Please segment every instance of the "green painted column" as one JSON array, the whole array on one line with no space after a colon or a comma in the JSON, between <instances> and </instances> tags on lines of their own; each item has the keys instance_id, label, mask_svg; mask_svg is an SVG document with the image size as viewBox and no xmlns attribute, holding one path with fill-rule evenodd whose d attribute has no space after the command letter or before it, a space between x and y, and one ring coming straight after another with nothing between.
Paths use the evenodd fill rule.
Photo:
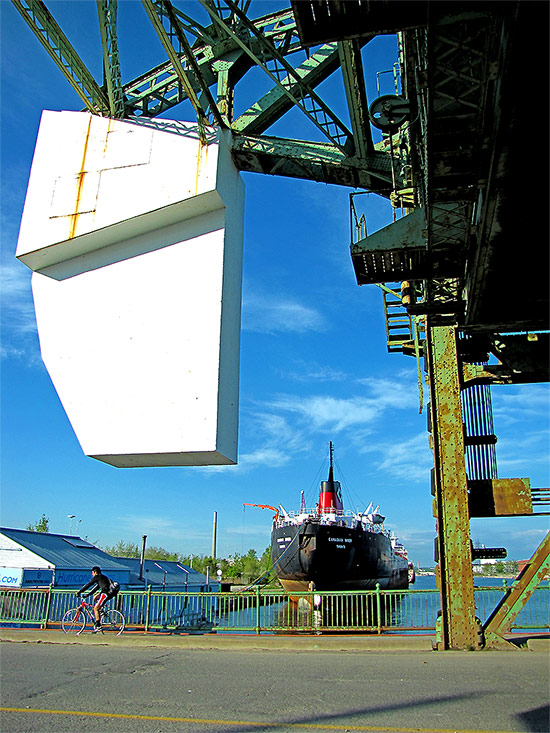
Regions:
<instances>
[{"instance_id":1,"label":"green painted column","mask_svg":"<svg viewBox=\"0 0 550 733\"><path fill-rule=\"evenodd\" d=\"M438 325L428 318L426 333L426 352L430 393L431 439L434 457L434 468L432 482L437 533L436 544L436 578L441 597L442 633L438 648L445 649L475 649L479 646L475 610L468 505L467 483L463 427L460 396L460 382L456 338L456 325Z\"/></svg>"}]
</instances>

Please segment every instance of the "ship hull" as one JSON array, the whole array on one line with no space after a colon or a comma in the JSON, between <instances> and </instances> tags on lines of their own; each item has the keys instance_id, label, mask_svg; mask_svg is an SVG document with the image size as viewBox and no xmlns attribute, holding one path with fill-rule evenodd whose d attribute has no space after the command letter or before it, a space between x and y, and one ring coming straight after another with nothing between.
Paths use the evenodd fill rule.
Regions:
<instances>
[{"instance_id":1,"label":"ship hull","mask_svg":"<svg viewBox=\"0 0 550 733\"><path fill-rule=\"evenodd\" d=\"M272 530L271 545L272 559L275 571L284 589L289 593L303 592L312 589L320 591L373 590L378 583L381 590L400 590L408 588L408 562L393 553L390 538L383 533L370 531L360 526L354 527L307 522L300 525L277 527Z\"/></svg>"}]
</instances>

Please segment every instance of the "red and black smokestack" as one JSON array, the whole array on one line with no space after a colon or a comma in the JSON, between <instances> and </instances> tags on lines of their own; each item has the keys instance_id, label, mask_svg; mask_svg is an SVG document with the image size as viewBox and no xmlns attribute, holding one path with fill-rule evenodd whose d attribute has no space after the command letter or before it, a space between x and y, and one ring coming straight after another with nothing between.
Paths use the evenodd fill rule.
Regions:
<instances>
[{"instance_id":1,"label":"red and black smokestack","mask_svg":"<svg viewBox=\"0 0 550 733\"><path fill-rule=\"evenodd\" d=\"M329 475L327 481L321 481L319 500L319 513L332 513L343 510L340 482L334 480L333 457L333 444L331 440L330 445L330 462Z\"/></svg>"}]
</instances>

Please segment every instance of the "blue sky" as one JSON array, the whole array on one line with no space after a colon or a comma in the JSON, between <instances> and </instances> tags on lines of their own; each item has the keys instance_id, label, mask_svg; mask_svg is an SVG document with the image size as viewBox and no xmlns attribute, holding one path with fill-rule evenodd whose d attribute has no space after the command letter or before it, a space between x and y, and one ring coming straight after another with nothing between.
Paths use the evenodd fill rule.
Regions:
<instances>
[{"instance_id":1,"label":"blue sky","mask_svg":"<svg viewBox=\"0 0 550 733\"><path fill-rule=\"evenodd\" d=\"M2 275L1 344L2 429L1 433L2 525L23 528L46 514L53 532L68 532L72 513L79 521L79 534L102 546L120 539L138 543L145 533L149 543L186 554L210 554L213 511L218 511L218 554L224 556L254 547L260 554L269 543L271 512L243 507L243 502L282 504L288 509L298 507L301 489L313 505L320 480L326 477L329 440L334 440L337 474L343 484L346 508L364 508L372 499L387 517L387 524L404 542L414 563L433 564L434 520L431 513L430 474L432 459L428 446L425 411L420 414L415 360L386 352L382 296L377 287L357 287L349 255L348 188L246 173L245 246L241 356L239 465L234 467L117 469L84 456L40 358L28 269L13 258L41 110L82 109L80 101L9 2L0 2L2 43L1 256ZM492 388L500 477L530 477L533 486L548 487L549 395L547 384ZM140 3L119 2L122 77L125 82L164 60L163 51L149 27ZM531 555L548 528L547 518L472 520L472 538L491 546L506 546L512 560ZM96 2L54 2L48 6L98 81L102 78ZM376 96L376 72L390 68L395 58L395 40L387 36L368 45L364 58L369 102ZM271 85L258 70L236 90L237 114ZM274 134L320 139L297 110L267 132ZM387 204L375 195L363 196L371 232L392 220ZM337 76L320 86L322 96L345 117L344 95ZM182 104L165 116L192 121L192 111ZM258 15L281 6L275 2L253 3Z\"/></svg>"}]
</instances>

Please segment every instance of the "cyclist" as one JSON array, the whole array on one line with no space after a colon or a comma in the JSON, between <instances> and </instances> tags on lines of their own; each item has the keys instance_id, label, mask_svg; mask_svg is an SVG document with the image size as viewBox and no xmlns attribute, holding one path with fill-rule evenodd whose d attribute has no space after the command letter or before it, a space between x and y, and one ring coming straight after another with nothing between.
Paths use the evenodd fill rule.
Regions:
<instances>
[{"instance_id":1,"label":"cyclist","mask_svg":"<svg viewBox=\"0 0 550 733\"><path fill-rule=\"evenodd\" d=\"M101 569L97 566L92 567L92 576L91 580L75 593L79 596L88 589L92 588L89 594L94 593L93 602L94 600L94 613L95 621L93 634L101 630L100 610L107 600L116 596L119 588L118 583L113 588L113 582L106 576L101 573Z\"/></svg>"}]
</instances>

